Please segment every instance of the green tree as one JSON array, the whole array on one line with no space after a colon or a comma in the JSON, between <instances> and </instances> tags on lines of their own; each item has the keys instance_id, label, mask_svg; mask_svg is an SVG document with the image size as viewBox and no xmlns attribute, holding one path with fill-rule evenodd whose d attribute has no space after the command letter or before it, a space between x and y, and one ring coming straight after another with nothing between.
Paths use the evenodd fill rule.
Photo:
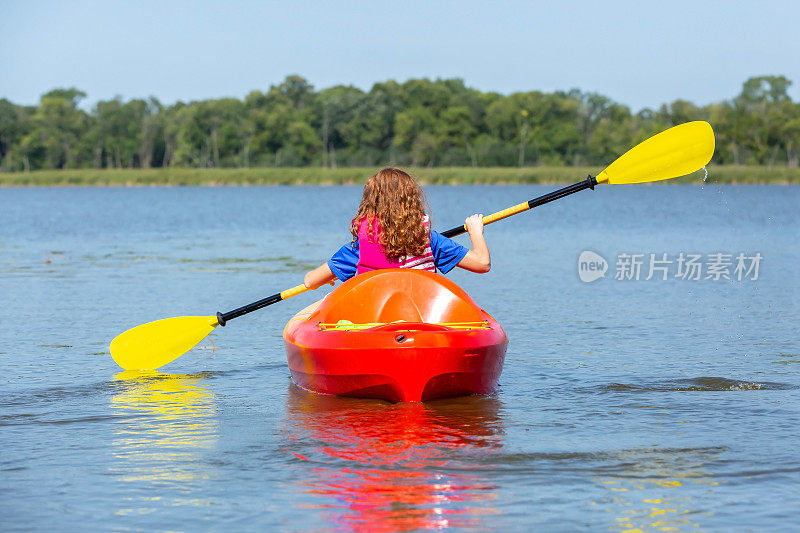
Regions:
<instances>
[{"instance_id":1,"label":"green tree","mask_svg":"<svg viewBox=\"0 0 800 533\"><path fill-rule=\"evenodd\" d=\"M478 157L473 145L478 131L473 124L469 108L465 106L454 106L446 109L442 112L437 122L436 133L436 146L441 146L445 148L457 146L463 146L469 157L473 167L477 167L478 163Z\"/></svg>"},{"instance_id":2,"label":"green tree","mask_svg":"<svg viewBox=\"0 0 800 533\"><path fill-rule=\"evenodd\" d=\"M741 93L734 101L736 139L739 145L746 146L749 153L748 162L774 164L782 144L786 147L782 132L783 124L791 117L792 105L787 91L792 82L782 76L762 76L751 78L744 82Z\"/></svg>"},{"instance_id":3,"label":"green tree","mask_svg":"<svg viewBox=\"0 0 800 533\"><path fill-rule=\"evenodd\" d=\"M32 118L33 126L31 130L22 142L26 155L41 149L44 153L44 167L49 168L76 168L80 157L78 150L81 138L86 132L88 121L87 114L77 107L78 102L87 95L83 92L74 88L67 89L56 89L45 94L41 98L40 103Z\"/></svg>"},{"instance_id":4,"label":"green tree","mask_svg":"<svg viewBox=\"0 0 800 533\"><path fill-rule=\"evenodd\" d=\"M5 99L0 99L0 169L7 171L30 169L30 158L23 153L22 146L23 139L28 135L32 127L31 118L35 110L34 108L18 106Z\"/></svg>"},{"instance_id":5,"label":"green tree","mask_svg":"<svg viewBox=\"0 0 800 533\"><path fill-rule=\"evenodd\" d=\"M151 113L147 102L143 100L133 100L125 102L118 96L112 100L98 102L93 112L94 118L90 134L93 141L93 159L95 167L102 166L101 159L105 160L104 166L116 168L131 168L141 165L142 148L145 141L145 125L146 117Z\"/></svg>"},{"instance_id":6,"label":"green tree","mask_svg":"<svg viewBox=\"0 0 800 533\"><path fill-rule=\"evenodd\" d=\"M355 87L347 86L336 86L319 92L314 101L314 113L318 120L317 128L321 134L322 166L335 168L337 166L336 151L357 147L362 140L360 135L365 126L356 120L359 114L359 108L364 100L364 93Z\"/></svg>"},{"instance_id":7,"label":"green tree","mask_svg":"<svg viewBox=\"0 0 800 533\"><path fill-rule=\"evenodd\" d=\"M434 133L436 122L436 118L431 108L418 105L397 114L395 118L395 132L394 143L412 156L411 164L415 166L422 164L433 165L438 147L437 139Z\"/></svg>"}]
</instances>

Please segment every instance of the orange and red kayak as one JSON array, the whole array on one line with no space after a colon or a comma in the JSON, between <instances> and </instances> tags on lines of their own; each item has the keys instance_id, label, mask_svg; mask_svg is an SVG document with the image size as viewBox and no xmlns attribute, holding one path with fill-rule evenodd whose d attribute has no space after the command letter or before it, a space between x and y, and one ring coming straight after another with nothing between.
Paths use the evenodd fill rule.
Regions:
<instances>
[{"instance_id":1,"label":"orange and red kayak","mask_svg":"<svg viewBox=\"0 0 800 533\"><path fill-rule=\"evenodd\" d=\"M289 321L283 333L289 368L295 383L312 392L357 397L379 398L391 401L415 402L469 394L488 394L495 391L502 369L508 337L497 321L479 307L465 291L444 276L414 269L384 269L363 274L348 280L323 299L302 310Z\"/></svg>"}]
</instances>

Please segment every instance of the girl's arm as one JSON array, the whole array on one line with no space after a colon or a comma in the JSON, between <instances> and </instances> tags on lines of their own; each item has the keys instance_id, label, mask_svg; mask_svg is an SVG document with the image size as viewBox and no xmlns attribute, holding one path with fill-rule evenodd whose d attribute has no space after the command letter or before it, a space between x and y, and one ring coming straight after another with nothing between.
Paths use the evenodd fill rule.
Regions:
<instances>
[{"instance_id":1,"label":"girl's arm","mask_svg":"<svg viewBox=\"0 0 800 533\"><path fill-rule=\"evenodd\" d=\"M304 285L312 290L317 288L327 283L333 284L337 278L333 273L327 263L323 263L323 264L307 273L304 278Z\"/></svg>"},{"instance_id":2,"label":"girl's arm","mask_svg":"<svg viewBox=\"0 0 800 533\"><path fill-rule=\"evenodd\" d=\"M489 271L491 267L491 261L489 249L483 236L483 214L475 214L465 220L465 225L471 240L472 247L457 265L462 268L477 273L484 273Z\"/></svg>"}]
</instances>

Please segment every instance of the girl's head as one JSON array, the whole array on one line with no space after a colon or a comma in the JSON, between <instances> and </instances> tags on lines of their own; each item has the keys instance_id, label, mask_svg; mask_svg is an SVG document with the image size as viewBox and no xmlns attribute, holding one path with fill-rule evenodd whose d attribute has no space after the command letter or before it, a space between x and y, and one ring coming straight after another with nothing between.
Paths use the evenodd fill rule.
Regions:
<instances>
[{"instance_id":1,"label":"girl's head","mask_svg":"<svg viewBox=\"0 0 800 533\"><path fill-rule=\"evenodd\" d=\"M362 220L368 219L368 230L370 238L375 236L375 225L371 220L376 218L381 230L378 235L379 243L388 257L393 258L420 255L424 252L428 239L427 228L422 224L425 213L425 200L423 190L409 174L397 168L385 168L369 178L365 185L361 202L351 225L351 232L355 243Z\"/></svg>"}]
</instances>

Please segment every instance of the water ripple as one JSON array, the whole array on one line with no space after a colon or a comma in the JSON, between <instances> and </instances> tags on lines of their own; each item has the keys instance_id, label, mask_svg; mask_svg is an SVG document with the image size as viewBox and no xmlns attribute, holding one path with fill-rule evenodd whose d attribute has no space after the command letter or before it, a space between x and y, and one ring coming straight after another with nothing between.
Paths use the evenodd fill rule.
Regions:
<instances>
[{"instance_id":1,"label":"water ripple","mask_svg":"<svg viewBox=\"0 0 800 533\"><path fill-rule=\"evenodd\" d=\"M760 390L786 390L797 389L797 385L773 382L756 382L744 381L720 377L699 377L695 378L670 380L659 383L630 384L614 383L600 387L600 392L643 392L656 391L660 392L683 391L737 391Z\"/></svg>"}]
</instances>

